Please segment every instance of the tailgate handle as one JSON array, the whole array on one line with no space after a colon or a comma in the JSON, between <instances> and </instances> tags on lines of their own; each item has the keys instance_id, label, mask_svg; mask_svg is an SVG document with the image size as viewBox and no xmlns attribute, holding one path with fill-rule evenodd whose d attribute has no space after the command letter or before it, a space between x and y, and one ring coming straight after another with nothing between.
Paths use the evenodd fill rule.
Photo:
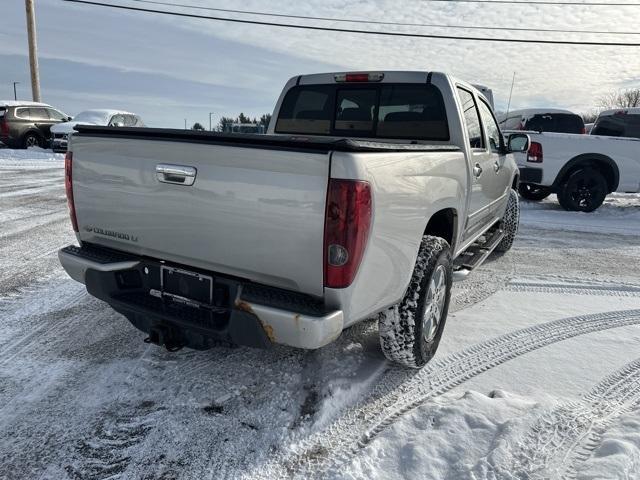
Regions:
<instances>
[{"instance_id":1,"label":"tailgate handle","mask_svg":"<svg viewBox=\"0 0 640 480\"><path fill-rule=\"evenodd\" d=\"M158 164L156 167L156 175L159 182L167 183L190 186L194 184L197 172L196 168L190 166L186 166L167 164Z\"/></svg>"}]
</instances>

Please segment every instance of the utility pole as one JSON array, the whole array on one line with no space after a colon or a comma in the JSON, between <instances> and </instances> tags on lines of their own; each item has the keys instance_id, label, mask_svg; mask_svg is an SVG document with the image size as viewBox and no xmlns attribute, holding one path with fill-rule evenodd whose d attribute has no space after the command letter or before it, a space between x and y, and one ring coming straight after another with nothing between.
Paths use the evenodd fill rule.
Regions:
<instances>
[{"instance_id":1,"label":"utility pole","mask_svg":"<svg viewBox=\"0 0 640 480\"><path fill-rule=\"evenodd\" d=\"M17 96L16 85L20 83L21 82L13 82L14 96L14 100L18 101L17 100Z\"/></svg>"},{"instance_id":2,"label":"utility pole","mask_svg":"<svg viewBox=\"0 0 640 480\"><path fill-rule=\"evenodd\" d=\"M36 29L34 5L33 0L25 0L27 23L29 54L33 101L37 102L41 102L40 87L39 72L37 52L37 46Z\"/></svg>"},{"instance_id":3,"label":"utility pole","mask_svg":"<svg viewBox=\"0 0 640 480\"><path fill-rule=\"evenodd\" d=\"M185 117L184 122L184 128L186 131L187 127L187 120Z\"/></svg>"},{"instance_id":4,"label":"utility pole","mask_svg":"<svg viewBox=\"0 0 640 480\"><path fill-rule=\"evenodd\" d=\"M212 116L214 113L215 112L210 112L209 115L209 131L212 131Z\"/></svg>"}]
</instances>

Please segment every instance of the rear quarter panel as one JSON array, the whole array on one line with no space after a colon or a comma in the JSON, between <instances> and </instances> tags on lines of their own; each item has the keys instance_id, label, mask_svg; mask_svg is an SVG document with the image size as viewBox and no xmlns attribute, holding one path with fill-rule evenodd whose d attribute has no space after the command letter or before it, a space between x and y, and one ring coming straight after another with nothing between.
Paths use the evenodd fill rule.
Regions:
<instances>
[{"instance_id":1,"label":"rear quarter panel","mask_svg":"<svg viewBox=\"0 0 640 480\"><path fill-rule=\"evenodd\" d=\"M325 295L328 305L344 310L346 326L367 317L397 302L402 298L411 278L422 236L428 221L435 212L447 208L455 208L458 213L457 221L461 223L465 209L467 173L464 152L448 152L384 153L358 153L336 152L332 155L331 178L358 179L367 181L372 185L373 207L373 219L367 247L357 277L349 288L339 290L325 289ZM457 225L455 230L460 231L464 225Z\"/></svg>"}]
</instances>

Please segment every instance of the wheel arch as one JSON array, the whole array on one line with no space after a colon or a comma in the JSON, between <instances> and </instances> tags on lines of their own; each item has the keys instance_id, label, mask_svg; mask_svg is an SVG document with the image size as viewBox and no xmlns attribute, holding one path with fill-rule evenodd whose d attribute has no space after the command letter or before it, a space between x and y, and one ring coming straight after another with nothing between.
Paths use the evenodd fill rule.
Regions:
<instances>
[{"instance_id":1,"label":"wheel arch","mask_svg":"<svg viewBox=\"0 0 640 480\"><path fill-rule=\"evenodd\" d=\"M444 208L436 212L430 217L424 230L423 235L427 235L436 236L444 239L449 243L452 252L455 251L455 246L458 230L458 211L454 208Z\"/></svg>"},{"instance_id":2,"label":"wheel arch","mask_svg":"<svg viewBox=\"0 0 640 480\"><path fill-rule=\"evenodd\" d=\"M512 189L517 191L520 181L520 177L518 172L517 171L514 175L511 186Z\"/></svg>"},{"instance_id":3,"label":"wheel arch","mask_svg":"<svg viewBox=\"0 0 640 480\"><path fill-rule=\"evenodd\" d=\"M28 129L21 134L20 139L20 143L22 144L27 135L31 134L35 134L38 138L44 141L46 138L39 129L38 129L34 127Z\"/></svg>"},{"instance_id":4,"label":"wheel arch","mask_svg":"<svg viewBox=\"0 0 640 480\"><path fill-rule=\"evenodd\" d=\"M603 174L607 182L609 193L616 191L619 184L619 170L617 164L609 157L605 155L597 153L586 153L577 156L568 161L562 168L556 177L552 185L553 191L557 190L564 180L573 172L580 168L587 167L594 167Z\"/></svg>"}]
</instances>

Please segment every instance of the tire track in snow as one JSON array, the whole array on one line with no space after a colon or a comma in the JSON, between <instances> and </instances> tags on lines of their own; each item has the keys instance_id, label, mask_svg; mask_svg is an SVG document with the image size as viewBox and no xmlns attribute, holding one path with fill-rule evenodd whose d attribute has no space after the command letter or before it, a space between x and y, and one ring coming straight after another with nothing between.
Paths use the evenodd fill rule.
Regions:
<instances>
[{"instance_id":1,"label":"tire track in snow","mask_svg":"<svg viewBox=\"0 0 640 480\"><path fill-rule=\"evenodd\" d=\"M522 441L517 444L519 448L508 456L513 462L508 465L489 466L484 463L485 475L489 473L490 478L539 478L575 478L579 463L586 460L599 444L599 440L606 427L623 414L640 405L640 359L636 359L605 378L579 401L560 405L544 415L532 425Z\"/></svg>"},{"instance_id":2,"label":"tire track in snow","mask_svg":"<svg viewBox=\"0 0 640 480\"><path fill-rule=\"evenodd\" d=\"M591 295L600 296L606 296L629 297L640 296L640 286L612 285L590 285L576 284L574 285L562 283L554 284L545 284L530 282L513 281L505 286L502 290L516 292L550 293L559 294Z\"/></svg>"},{"instance_id":3,"label":"tire track in snow","mask_svg":"<svg viewBox=\"0 0 640 480\"><path fill-rule=\"evenodd\" d=\"M464 382L494 367L537 349L574 337L608 329L640 324L640 309L636 309L570 317L522 329L470 347L439 360L433 361L419 372L408 372L393 368L373 391L366 401L348 411L328 428L313 435L292 447L293 453L283 453L271 463L261 467L261 472L254 473L246 478L274 478L280 476L298 476L306 478L329 472L338 473L341 467L348 462L398 418L431 398L445 393Z\"/></svg>"}]
</instances>

